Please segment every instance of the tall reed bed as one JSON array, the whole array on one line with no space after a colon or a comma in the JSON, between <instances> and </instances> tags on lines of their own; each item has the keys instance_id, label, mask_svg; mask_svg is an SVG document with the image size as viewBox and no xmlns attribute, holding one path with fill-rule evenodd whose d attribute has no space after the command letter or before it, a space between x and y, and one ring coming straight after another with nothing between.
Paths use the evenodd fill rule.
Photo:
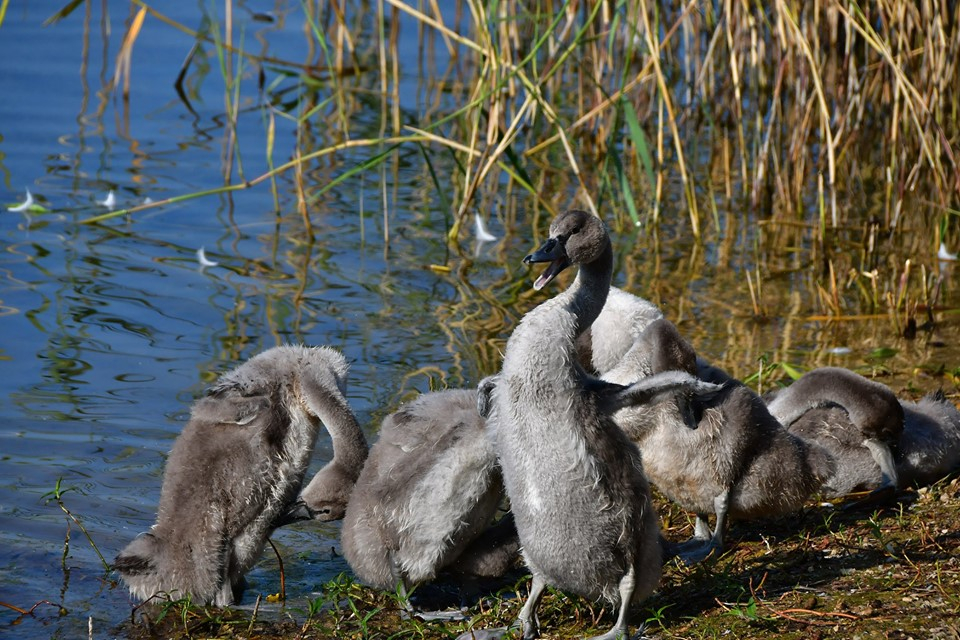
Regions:
<instances>
[{"instance_id":1,"label":"tall reed bed","mask_svg":"<svg viewBox=\"0 0 960 640\"><path fill-rule=\"evenodd\" d=\"M214 193L273 184L278 210L290 207L275 191L280 175L293 182L297 215L310 235L312 210L338 185L357 178L379 187L379 200L362 206L381 209L383 240L389 241L393 219L389 204L403 153L421 157L423 198L439 202L447 217L448 239L456 247L469 238L472 217L508 203L502 215L508 228L539 225L558 210L574 204L599 213L622 229L641 225L655 234L669 228L695 240L707 235L721 245L737 226L763 229L750 286L755 316L766 314L755 288L780 259L791 269L814 265L819 312L827 316L892 309L908 320L910 304L933 303L934 279L920 281L905 259L932 259L943 237L953 247L958 236L952 223L960 184L957 162L960 18L958 4L934 0L849 2L781 0L772 3L623 0L619 2L381 0L370 5L352 0L307 0L284 8L283 20L300 21L308 46L305 60L284 60L243 50L235 29L233 0L226 0L210 30L191 33L200 47L216 49L225 81L225 182ZM268 141L269 170L257 176L242 175L235 120L242 100L240 74L254 78ZM145 13L166 22L162 6L136 0L124 48L132 47ZM292 156L274 159L273 143L285 125L296 133ZM374 108L378 125L372 132L367 123ZM151 206L210 193L186 194ZM125 210L90 219L100 222Z\"/></svg>"}]
</instances>

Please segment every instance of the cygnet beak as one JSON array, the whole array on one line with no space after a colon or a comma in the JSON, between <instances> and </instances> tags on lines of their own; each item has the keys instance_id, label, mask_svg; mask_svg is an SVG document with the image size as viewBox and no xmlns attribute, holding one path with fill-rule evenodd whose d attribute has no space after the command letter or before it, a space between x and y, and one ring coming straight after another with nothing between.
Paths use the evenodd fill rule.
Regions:
<instances>
[{"instance_id":1,"label":"cygnet beak","mask_svg":"<svg viewBox=\"0 0 960 640\"><path fill-rule=\"evenodd\" d=\"M534 290L540 290L571 264L566 253L564 237L547 239L538 249L524 258L523 263L529 264L546 262L550 263L546 270L538 277L534 284Z\"/></svg>"}]
</instances>

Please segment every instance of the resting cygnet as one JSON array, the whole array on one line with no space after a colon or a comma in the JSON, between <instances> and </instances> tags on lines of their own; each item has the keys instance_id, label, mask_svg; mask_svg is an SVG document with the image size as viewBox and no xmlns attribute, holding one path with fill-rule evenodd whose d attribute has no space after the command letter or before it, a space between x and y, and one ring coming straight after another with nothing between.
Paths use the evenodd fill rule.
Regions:
<instances>
[{"instance_id":1,"label":"resting cygnet","mask_svg":"<svg viewBox=\"0 0 960 640\"><path fill-rule=\"evenodd\" d=\"M194 601L226 606L238 601L244 586L244 574L256 562L278 518L295 502L322 422L329 427L355 421L343 397L348 366L340 352L324 347L280 346L261 353L223 376L192 406L191 416L167 458L156 524L121 551L114 564L134 596L143 600L163 592L175 597L191 596Z\"/></svg>"},{"instance_id":2,"label":"resting cygnet","mask_svg":"<svg viewBox=\"0 0 960 640\"><path fill-rule=\"evenodd\" d=\"M694 537L677 549L679 557L690 563L701 560L722 547L728 517L751 519L781 515L798 509L834 470L833 460L826 451L791 434L770 414L760 397L749 388L719 372L715 377L730 380L712 399L694 401L696 428L688 428L690 408L676 402L622 409L615 417L616 422L641 449L645 474L666 497L697 514ZM670 321L662 319L652 322L617 367L603 376L604 380L624 384L645 376L671 370L695 372L699 366L695 353ZM707 516L716 513L716 526L710 531Z\"/></svg>"},{"instance_id":3,"label":"resting cygnet","mask_svg":"<svg viewBox=\"0 0 960 640\"><path fill-rule=\"evenodd\" d=\"M918 402L899 402L892 390L846 369L826 367L810 371L791 385L779 391L769 405L772 411L782 412L791 432L805 439L819 443L837 459L837 470L822 489L829 498L861 491L875 491L933 482L960 467L960 412L939 392L927 395Z\"/></svg>"},{"instance_id":4,"label":"resting cygnet","mask_svg":"<svg viewBox=\"0 0 960 640\"><path fill-rule=\"evenodd\" d=\"M478 538L491 523L504 494L496 455L487 437L485 421L478 412L478 396L476 390L449 390L424 394L384 419L380 433L350 497L342 530L343 554L358 578L375 587L392 590L399 586L404 592L417 583L434 579L439 571L453 564L461 564L463 573L491 571L480 558L463 557L465 549ZM469 555L494 553L478 542Z\"/></svg>"},{"instance_id":5,"label":"resting cygnet","mask_svg":"<svg viewBox=\"0 0 960 640\"><path fill-rule=\"evenodd\" d=\"M903 402L905 417L904 429L899 442L899 456L897 464L899 486L931 484L952 473L960 471L960 412L954 404L945 397L941 390L927 395L916 402Z\"/></svg>"},{"instance_id":6,"label":"resting cygnet","mask_svg":"<svg viewBox=\"0 0 960 640\"><path fill-rule=\"evenodd\" d=\"M843 467L849 448L863 448L868 451L883 475L881 486L896 487L897 481L894 454L904 427L904 411L894 393L884 385L867 379L849 370L835 367L823 367L809 371L787 387L776 392L772 400L768 400L768 410L793 433L807 440L818 442L834 455L838 463L835 477L827 480L824 487L825 492L834 494L838 491L843 491L850 475ZM825 421L806 419L798 421L809 409L837 406L845 410L848 418Z\"/></svg>"},{"instance_id":7,"label":"resting cygnet","mask_svg":"<svg viewBox=\"0 0 960 640\"><path fill-rule=\"evenodd\" d=\"M533 576L530 593L515 624L527 639L539 635L536 609L547 584L590 597L604 597L620 608L616 624L602 638L627 637L628 606L649 596L660 579L662 564L657 518L637 449L610 418L617 409L629 404L650 402L678 394L712 393L716 388L679 371L649 378L629 387L605 383L586 374L576 361L576 340L600 313L609 290L612 267L612 247L604 223L584 211L569 211L558 216L551 225L548 240L524 261L551 263L533 286L540 290L571 263L581 267L570 288L526 314L508 339L502 368L492 392L489 421L522 547L523 556ZM510 629L470 630L460 638L500 638Z\"/></svg>"}]
</instances>

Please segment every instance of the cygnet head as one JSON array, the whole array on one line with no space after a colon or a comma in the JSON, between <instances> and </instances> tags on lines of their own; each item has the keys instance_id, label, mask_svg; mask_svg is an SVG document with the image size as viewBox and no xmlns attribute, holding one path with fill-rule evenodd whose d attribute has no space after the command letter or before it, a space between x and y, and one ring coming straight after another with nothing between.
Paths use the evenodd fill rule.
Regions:
<instances>
[{"instance_id":1,"label":"cygnet head","mask_svg":"<svg viewBox=\"0 0 960 640\"><path fill-rule=\"evenodd\" d=\"M344 519L348 502L361 467L346 468L343 464L329 463L319 470L302 492L301 499L306 505L310 517L315 520L325 522Z\"/></svg>"},{"instance_id":2,"label":"cygnet head","mask_svg":"<svg viewBox=\"0 0 960 640\"><path fill-rule=\"evenodd\" d=\"M543 288L565 269L573 264L584 264L592 262L601 257L604 252L611 250L611 243L604 223L598 218L582 210L571 210L558 215L551 224L549 231L549 238L535 251L524 258L526 264L549 262L549 266L537 279L534 284L534 289L539 290Z\"/></svg>"}]
</instances>

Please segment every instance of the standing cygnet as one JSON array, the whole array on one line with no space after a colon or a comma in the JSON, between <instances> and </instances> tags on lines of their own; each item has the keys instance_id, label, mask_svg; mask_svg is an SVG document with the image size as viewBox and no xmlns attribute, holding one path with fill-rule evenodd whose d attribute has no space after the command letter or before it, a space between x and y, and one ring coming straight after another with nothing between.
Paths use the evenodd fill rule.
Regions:
<instances>
[{"instance_id":1,"label":"standing cygnet","mask_svg":"<svg viewBox=\"0 0 960 640\"><path fill-rule=\"evenodd\" d=\"M627 637L628 607L651 593L660 579L662 564L657 518L637 449L611 419L613 413L624 405L652 401L679 393L712 392L716 388L678 371L647 379L630 387L608 384L586 374L576 361L576 340L598 315L608 294L612 268L612 248L604 223L584 211L569 211L558 216L550 226L550 238L523 261L551 263L533 286L539 290L570 264L581 265L572 287L526 314L508 340L501 372L492 391L489 421L526 562L533 576L530 594L516 621L525 639L539 635L536 608L547 584L590 597L605 597L620 608L615 626L600 638ZM461 638L501 638L509 629L468 631Z\"/></svg>"},{"instance_id":2,"label":"standing cygnet","mask_svg":"<svg viewBox=\"0 0 960 640\"><path fill-rule=\"evenodd\" d=\"M340 352L324 347L280 346L264 352L224 375L192 407L191 418L174 444L166 464L156 524L121 551L114 564L133 595L143 600L162 592L178 597L189 596L195 601L227 606L239 599L244 585L244 573L256 562L278 518L296 499L322 422L328 425L354 421L343 397L348 366Z\"/></svg>"},{"instance_id":3,"label":"standing cygnet","mask_svg":"<svg viewBox=\"0 0 960 640\"><path fill-rule=\"evenodd\" d=\"M434 579L438 571L459 560L467 567L470 559L461 558L465 549L480 536L492 521L503 496L503 487L496 456L486 434L485 421L478 412L478 396L476 390L448 390L424 394L384 419L378 441L374 445L352 493L342 528L342 544L344 556L357 576L372 586L392 590L399 586L404 592L417 583Z\"/></svg>"},{"instance_id":4,"label":"standing cygnet","mask_svg":"<svg viewBox=\"0 0 960 640\"><path fill-rule=\"evenodd\" d=\"M939 392L927 395L918 402L900 402L889 388L845 369L824 367L809 372L788 387L779 391L769 406L784 412L791 432L826 448L837 460L837 472L825 483L823 491L829 498L861 491L873 491L934 482L960 467L960 412Z\"/></svg>"},{"instance_id":5,"label":"standing cygnet","mask_svg":"<svg viewBox=\"0 0 960 640\"><path fill-rule=\"evenodd\" d=\"M641 449L645 474L666 497L697 514L694 538L678 547L678 553L686 562L696 562L722 548L728 516L747 519L781 515L798 509L833 471L833 460L822 448L792 435L771 415L758 395L741 383L731 380L711 399L694 401L693 416L697 427L690 429L690 406L668 402L647 406L622 409L615 417L616 422ZM617 367L603 375L604 380L625 385L644 376L672 370L696 372L699 364L694 351L669 321L662 319L652 322ZM708 522L709 513L716 513L716 526L711 534Z\"/></svg>"},{"instance_id":6,"label":"standing cygnet","mask_svg":"<svg viewBox=\"0 0 960 640\"><path fill-rule=\"evenodd\" d=\"M849 370L836 367L823 367L809 371L787 387L778 391L768 405L770 413L797 435L818 442L827 448L838 460L837 477L827 481L825 489L829 494L841 491L848 482L842 461L849 457L845 451L851 447L862 447L868 450L883 475L881 487L895 488L898 483L894 457L904 426L904 411L896 396L887 386L867 379ZM807 419L797 422L809 409L840 406L850 419L827 422Z\"/></svg>"}]
</instances>

